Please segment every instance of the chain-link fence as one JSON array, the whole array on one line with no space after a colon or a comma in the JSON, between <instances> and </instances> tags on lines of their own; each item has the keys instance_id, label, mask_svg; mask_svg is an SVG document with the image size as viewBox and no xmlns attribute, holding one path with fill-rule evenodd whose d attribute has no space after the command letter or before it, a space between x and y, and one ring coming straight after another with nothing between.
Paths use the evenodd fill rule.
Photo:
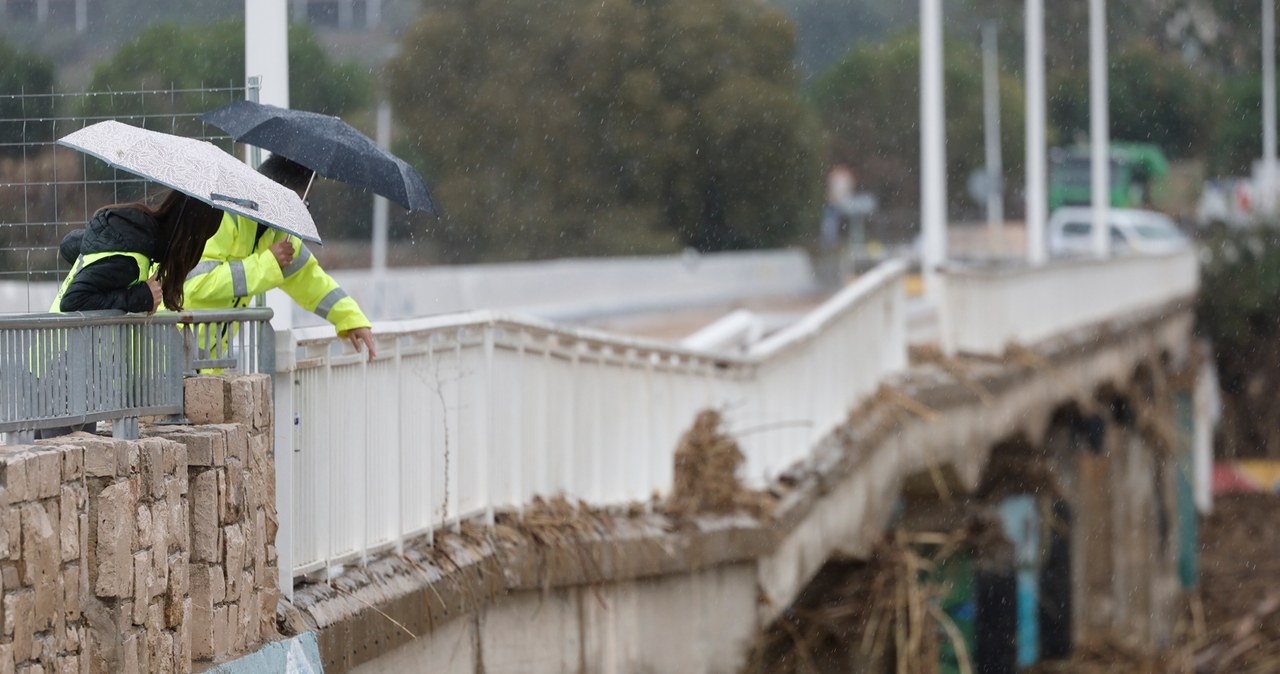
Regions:
<instances>
[{"instance_id":1,"label":"chain-link fence","mask_svg":"<svg viewBox=\"0 0 1280 674\"><path fill-rule=\"evenodd\" d=\"M170 88L115 92L0 94L0 312L44 312L70 265L58 255L58 244L68 232L84 226L93 213L103 206L149 197L158 186L125 172L110 169L102 162L74 150L56 145L57 139L93 123L111 118L135 126L211 141L230 152L233 143L225 133L198 120L201 113L245 97L245 87L229 81L226 85L186 89Z\"/></svg>"}]
</instances>

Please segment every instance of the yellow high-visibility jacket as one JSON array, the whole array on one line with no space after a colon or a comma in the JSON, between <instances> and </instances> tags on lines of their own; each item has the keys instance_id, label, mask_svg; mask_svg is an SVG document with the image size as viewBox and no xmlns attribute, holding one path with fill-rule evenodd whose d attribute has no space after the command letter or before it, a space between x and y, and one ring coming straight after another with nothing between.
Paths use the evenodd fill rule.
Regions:
<instances>
[{"instance_id":1,"label":"yellow high-visibility jacket","mask_svg":"<svg viewBox=\"0 0 1280 674\"><path fill-rule=\"evenodd\" d=\"M140 253L130 252L103 252L101 253L83 254L78 257L72 269L64 279L49 309L49 313L62 313L61 305L63 297L80 270L99 260L118 255L133 258L138 266L138 278L134 285L145 282L151 276L154 265L148 257Z\"/></svg>"},{"instance_id":2,"label":"yellow high-visibility jacket","mask_svg":"<svg viewBox=\"0 0 1280 674\"><path fill-rule=\"evenodd\" d=\"M333 324L341 336L354 329L372 326L357 304L322 268L301 239L268 227L259 235L259 224L245 217L225 213L218 231L207 242L200 262L188 275L184 284L185 309L221 309L247 306L251 297L273 288L281 288L298 304ZM287 237L294 246L294 261L282 270L269 248L274 243Z\"/></svg>"}]
</instances>

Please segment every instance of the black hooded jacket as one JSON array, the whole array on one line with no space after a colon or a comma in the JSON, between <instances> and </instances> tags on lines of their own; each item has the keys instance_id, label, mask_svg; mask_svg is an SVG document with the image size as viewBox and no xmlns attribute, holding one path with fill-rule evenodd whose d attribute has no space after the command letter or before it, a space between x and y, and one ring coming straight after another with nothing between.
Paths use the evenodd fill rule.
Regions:
<instances>
[{"instance_id":1,"label":"black hooded jacket","mask_svg":"<svg viewBox=\"0 0 1280 674\"><path fill-rule=\"evenodd\" d=\"M135 258L123 255L114 255L95 261L77 272L63 295L59 307L64 312L115 309L131 312L150 312L154 307L151 292L146 284L138 283L139 267ZM130 208L102 210L92 218L80 241L79 253L85 255L100 253L141 253L154 262L165 252L157 236L158 226L154 218L142 211Z\"/></svg>"}]
</instances>

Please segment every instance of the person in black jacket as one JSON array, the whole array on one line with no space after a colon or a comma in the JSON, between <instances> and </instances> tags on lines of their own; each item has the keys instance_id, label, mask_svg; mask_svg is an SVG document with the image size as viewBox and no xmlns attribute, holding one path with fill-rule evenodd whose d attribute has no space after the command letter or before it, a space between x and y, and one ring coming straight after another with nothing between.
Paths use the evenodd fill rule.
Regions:
<instances>
[{"instance_id":1,"label":"person in black jacket","mask_svg":"<svg viewBox=\"0 0 1280 674\"><path fill-rule=\"evenodd\" d=\"M75 255L75 262L51 307L50 312L62 312L115 309L131 312L152 313L162 304L175 310L182 310L184 277L197 265L206 240L216 232L222 217L222 211L177 191L169 191L157 206L136 202L106 206L96 212L86 228L67 235L59 249L65 259Z\"/></svg>"}]
</instances>

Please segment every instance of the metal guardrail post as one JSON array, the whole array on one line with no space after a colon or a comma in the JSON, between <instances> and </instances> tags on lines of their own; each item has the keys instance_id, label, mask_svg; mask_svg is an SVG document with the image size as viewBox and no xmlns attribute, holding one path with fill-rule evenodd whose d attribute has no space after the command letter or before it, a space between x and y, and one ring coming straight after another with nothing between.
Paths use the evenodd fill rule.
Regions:
<instances>
[{"instance_id":1,"label":"metal guardrail post","mask_svg":"<svg viewBox=\"0 0 1280 674\"><path fill-rule=\"evenodd\" d=\"M279 586L284 597L292 600L295 562L294 537L295 518L293 510L294 474L296 444L294 420L295 414L295 383L294 362L296 343L291 331L283 332L277 345L274 329L267 323L263 323L264 333L259 347L263 349L261 357L269 359L270 369L264 363L260 363L264 371L271 372L273 377L273 452L275 465L277 524L276 544L278 564ZM265 351L270 343L270 352Z\"/></svg>"}]
</instances>

